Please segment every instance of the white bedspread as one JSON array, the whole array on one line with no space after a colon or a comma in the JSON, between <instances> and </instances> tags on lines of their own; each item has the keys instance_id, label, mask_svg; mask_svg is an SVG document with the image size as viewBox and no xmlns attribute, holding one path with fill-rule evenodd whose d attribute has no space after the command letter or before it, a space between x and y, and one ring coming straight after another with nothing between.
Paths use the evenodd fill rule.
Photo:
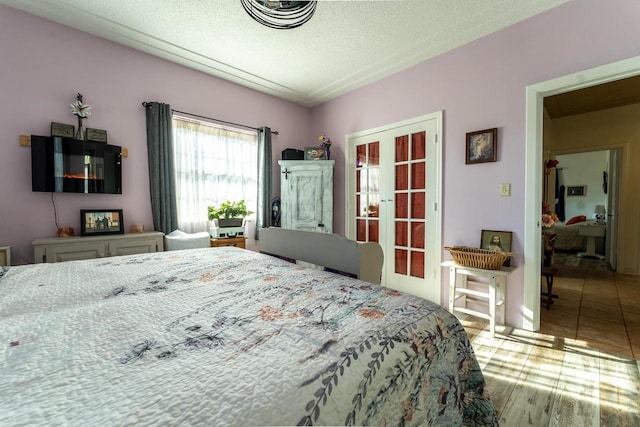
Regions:
<instances>
[{"instance_id":1,"label":"white bedspread","mask_svg":"<svg viewBox=\"0 0 640 427\"><path fill-rule=\"evenodd\" d=\"M248 425L427 425L496 425L494 410L484 391L484 381L467 336L457 320L441 307L419 298L326 272L306 269L272 257L230 247L136 255L52 264L40 264L8 268L0 280L0 425L110 426L173 425L233 426Z\"/></svg>"}]
</instances>

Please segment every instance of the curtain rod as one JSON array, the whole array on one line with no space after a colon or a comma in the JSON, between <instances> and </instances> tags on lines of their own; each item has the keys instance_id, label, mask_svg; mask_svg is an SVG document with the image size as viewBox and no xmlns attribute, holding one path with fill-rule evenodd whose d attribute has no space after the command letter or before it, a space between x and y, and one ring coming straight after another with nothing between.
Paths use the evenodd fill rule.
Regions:
<instances>
[{"instance_id":1,"label":"curtain rod","mask_svg":"<svg viewBox=\"0 0 640 427\"><path fill-rule=\"evenodd\" d=\"M214 121L220 123L232 125L241 127L258 131L261 129L252 126L235 123L214 118L199 115L187 112L172 109L172 112L177 113L185 114L190 116L204 119ZM277 131L273 131L272 129L271 133L278 136L279 132ZM148 104L146 101L141 104L146 108Z\"/></svg>"}]
</instances>

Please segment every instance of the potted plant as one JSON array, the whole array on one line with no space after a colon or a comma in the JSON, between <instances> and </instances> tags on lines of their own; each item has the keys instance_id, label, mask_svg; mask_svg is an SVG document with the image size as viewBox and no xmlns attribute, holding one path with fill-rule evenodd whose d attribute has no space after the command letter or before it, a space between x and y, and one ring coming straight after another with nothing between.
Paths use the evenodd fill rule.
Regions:
<instances>
[{"instance_id":1,"label":"potted plant","mask_svg":"<svg viewBox=\"0 0 640 427\"><path fill-rule=\"evenodd\" d=\"M252 214L252 211L247 210L244 199L236 202L226 201L219 206L208 206L208 220L217 222L218 227L237 227L242 226L244 218L245 217Z\"/></svg>"}]
</instances>

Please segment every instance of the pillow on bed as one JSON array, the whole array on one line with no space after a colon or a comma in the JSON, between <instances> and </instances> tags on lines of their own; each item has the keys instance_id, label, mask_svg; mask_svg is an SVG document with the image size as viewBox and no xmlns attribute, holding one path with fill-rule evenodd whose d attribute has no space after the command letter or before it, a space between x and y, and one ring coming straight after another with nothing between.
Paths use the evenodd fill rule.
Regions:
<instances>
[{"instance_id":1,"label":"pillow on bed","mask_svg":"<svg viewBox=\"0 0 640 427\"><path fill-rule=\"evenodd\" d=\"M585 215L579 215L571 218L564 224L569 225L577 223L586 221L587 219Z\"/></svg>"}]
</instances>

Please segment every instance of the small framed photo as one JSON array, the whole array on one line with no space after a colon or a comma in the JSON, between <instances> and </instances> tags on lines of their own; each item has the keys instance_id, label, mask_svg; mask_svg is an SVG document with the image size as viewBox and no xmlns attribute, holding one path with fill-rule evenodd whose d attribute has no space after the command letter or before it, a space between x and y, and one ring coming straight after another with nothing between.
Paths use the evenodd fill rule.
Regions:
<instances>
[{"instance_id":1,"label":"small framed photo","mask_svg":"<svg viewBox=\"0 0 640 427\"><path fill-rule=\"evenodd\" d=\"M63 137L74 138L75 131L75 127L72 125L51 122L51 137L56 136Z\"/></svg>"},{"instance_id":2,"label":"small framed photo","mask_svg":"<svg viewBox=\"0 0 640 427\"><path fill-rule=\"evenodd\" d=\"M466 142L465 163L469 164L489 162L497 162L497 128L496 128L472 132L466 134Z\"/></svg>"},{"instance_id":3,"label":"small framed photo","mask_svg":"<svg viewBox=\"0 0 640 427\"><path fill-rule=\"evenodd\" d=\"M327 159L327 155L326 150L322 147L305 147L305 160L325 160Z\"/></svg>"},{"instance_id":4,"label":"small framed photo","mask_svg":"<svg viewBox=\"0 0 640 427\"><path fill-rule=\"evenodd\" d=\"M81 210L81 236L103 235L114 234L124 234L123 209L102 209L100 210Z\"/></svg>"},{"instance_id":5,"label":"small framed photo","mask_svg":"<svg viewBox=\"0 0 640 427\"><path fill-rule=\"evenodd\" d=\"M586 196L586 186L567 186L567 196Z\"/></svg>"},{"instance_id":6,"label":"small framed photo","mask_svg":"<svg viewBox=\"0 0 640 427\"><path fill-rule=\"evenodd\" d=\"M105 130L95 129L91 128L87 128L86 131L86 140L96 142L107 143L107 131Z\"/></svg>"},{"instance_id":7,"label":"small framed photo","mask_svg":"<svg viewBox=\"0 0 640 427\"><path fill-rule=\"evenodd\" d=\"M481 230L481 243L480 248L500 252L511 252L512 244L512 232L509 231ZM505 260L503 266L510 267L510 257Z\"/></svg>"}]
</instances>

